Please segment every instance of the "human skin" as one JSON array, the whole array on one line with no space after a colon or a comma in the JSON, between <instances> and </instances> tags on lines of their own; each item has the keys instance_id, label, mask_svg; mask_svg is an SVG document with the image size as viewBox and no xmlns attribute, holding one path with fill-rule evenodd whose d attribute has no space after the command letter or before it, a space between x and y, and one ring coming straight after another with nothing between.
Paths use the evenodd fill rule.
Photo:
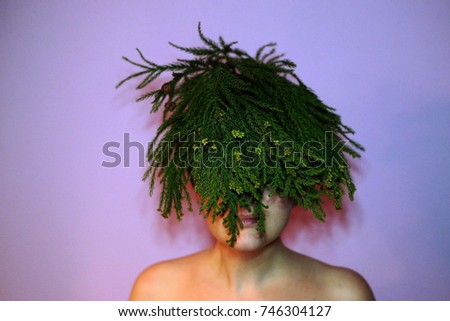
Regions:
<instances>
[{"instance_id":1,"label":"human skin","mask_svg":"<svg viewBox=\"0 0 450 321\"><path fill-rule=\"evenodd\" d=\"M265 218L265 233L257 232L257 220L253 217L252 212L240 207L238 215L243 224L236 243L233 248L238 251L250 252L251 251L257 251L271 243L279 237L284 229L289 220L291 210L294 204L292 200L288 198L282 198L277 194L271 195L267 188L263 193L262 203L269 207L264 210ZM209 216L207 220L208 229L218 243L230 247L226 241L230 238L227 231L223 226L223 217L218 216L213 224Z\"/></svg>"},{"instance_id":2,"label":"human skin","mask_svg":"<svg viewBox=\"0 0 450 321\"><path fill-rule=\"evenodd\" d=\"M352 270L327 264L288 249L281 240L280 236L289 219L293 203L290 199L282 198L276 194L271 196L267 189L263 195L263 203L269 207L265 209L266 231L262 233L256 230L256 221L246 209L239 209L239 216L244 223L235 245L232 249L226 241L229 237L220 217L213 223L211 218L207 218L207 225L216 242L212 248L184 257L156 264L143 271L137 279L130 295L130 300L375 300L368 283L357 273Z\"/></svg>"}]
</instances>

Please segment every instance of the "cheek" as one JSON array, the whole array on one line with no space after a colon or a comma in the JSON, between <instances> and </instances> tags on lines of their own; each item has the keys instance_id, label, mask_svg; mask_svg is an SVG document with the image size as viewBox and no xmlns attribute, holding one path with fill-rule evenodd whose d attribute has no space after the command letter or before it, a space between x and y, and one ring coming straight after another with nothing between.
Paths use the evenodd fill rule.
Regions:
<instances>
[{"instance_id":1,"label":"cheek","mask_svg":"<svg viewBox=\"0 0 450 321\"><path fill-rule=\"evenodd\" d=\"M265 210L266 222L266 230L268 234L281 234L288 222L290 217L292 206L289 201L290 200L284 199L280 199L270 204L266 204L270 207Z\"/></svg>"},{"instance_id":2,"label":"cheek","mask_svg":"<svg viewBox=\"0 0 450 321\"><path fill-rule=\"evenodd\" d=\"M277 194L272 195L274 196L268 196L270 195L269 191L266 190L263 195L262 202L266 205L271 206L276 209L278 210L280 208L284 207L289 209L289 212L291 208L292 209L294 202L291 198L287 197L281 197Z\"/></svg>"},{"instance_id":3,"label":"cheek","mask_svg":"<svg viewBox=\"0 0 450 321\"><path fill-rule=\"evenodd\" d=\"M290 215L290 211L282 210L284 211L271 211L268 213L266 213L266 232L269 234L279 234L283 231L287 224L289 220Z\"/></svg>"},{"instance_id":4,"label":"cheek","mask_svg":"<svg viewBox=\"0 0 450 321\"><path fill-rule=\"evenodd\" d=\"M214 223L213 223L211 218L209 217L206 219L208 228L210 232L216 240L221 241L226 241L228 236L225 228L223 225L223 218L221 217L217 217Z\"/></svg>"}]
</instances>

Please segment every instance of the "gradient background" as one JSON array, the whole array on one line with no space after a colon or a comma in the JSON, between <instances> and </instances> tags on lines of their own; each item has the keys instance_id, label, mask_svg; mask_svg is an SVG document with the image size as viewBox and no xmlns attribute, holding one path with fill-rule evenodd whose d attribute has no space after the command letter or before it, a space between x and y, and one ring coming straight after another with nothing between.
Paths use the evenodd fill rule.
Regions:
<instances>
[{"instance_id":1,"label":"gradient background","mask_svg":"<svg viewBox=\"0 0 450 321\"><path fill-rule=\"evenodd\" d=\"M201 217L190 213L180 225L174 219L164 220L156 214L158 198L147 198L147 185L140 180L144 170L139 164L139 150L132 147L129 167L104 168L102 161L113 161L102 153L102 145L110 140L122 144L118 150L123 156L124 133L129 133L131 140L146 144L151 138L160 118L148 118L149 103L133 103L138 94L131 83L118 90L113 89L116 83L137 69L121 60L122 54L137 60L136 46L149 58L159 63L170 63L181 54L168 45L168 41L187 46L200 45L195 29L200 20L205 34L215 39L221 34L227 41L239 40L239 47L253 54L260 45L273 41L278 42L278 49L298 64L297 73L327 104L337 108L344 122L357 130L356 139L368 149L363 158L355 163L354 175L358 188L355 203L346 202L343 213L330 214L328 225L316 222L297 209L284 238L291 248L333 264L350 267L364 274L379 300L450 300L450 179L449 175L450 57L450 1L4 1L0 3L0 180L0 300L126 300L136 275L149 264L197 251L213 244Z\"/></svg>"}]
</instances>

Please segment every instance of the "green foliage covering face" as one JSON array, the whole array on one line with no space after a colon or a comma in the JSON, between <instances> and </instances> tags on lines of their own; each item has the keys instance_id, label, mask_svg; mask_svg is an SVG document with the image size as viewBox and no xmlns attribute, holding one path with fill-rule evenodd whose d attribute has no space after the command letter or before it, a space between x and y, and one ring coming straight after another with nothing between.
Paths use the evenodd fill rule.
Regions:
<instances>
[{"instance_id":1,"label":"green foliage covering face","mask_svg":"<svg viewBox=\"0 0 450 321\"><path fill-rule=\"evenodd\" d=\"M270 43L260 48L254 57L235 47L235 42L227 43L221 38L216 42L204 36L199 25L198 31L204 47L186 48L171 44L175 47L193 55L193 59L180 59L171 64L159 65L147 60L138 49L142 62L136 63L124 57L126 61L142 69L120 82L118 86L135 77L143 79L137 88L142 90L163 74L170 73L170 80L159 89L150 91L141 96L138 101L152 98L152 113L164 106L163 121L147 153L149 166L143 178L150 180L150 195L153 191L155 180L160 180L162 187L159 210L165 218L174 212L179 220L183 215L183 200L187 201L191 211L191 199L187 189L188 182L194 182L195 190L201 197L201 212L208 216L224 215L223 225L228 229L230 246L234 246L242 224L238 215L238 207L252 208L254 215L258 217L258 230L264 232L264 207L262 197L264 188L269 187L273 193L292 198L305 209L309 209L318 219L323 220L325 214L322 208L322 194L334 201L336 208L341 207L341 200L346 188L351 199L356 188L351 178L348 163L344 155L358 157L363 147L348 137L353 131L342 123L339 115L331 108L323 103L294 73L295 64L275 53L275 43Z\"/></svg>"}]
</instances>

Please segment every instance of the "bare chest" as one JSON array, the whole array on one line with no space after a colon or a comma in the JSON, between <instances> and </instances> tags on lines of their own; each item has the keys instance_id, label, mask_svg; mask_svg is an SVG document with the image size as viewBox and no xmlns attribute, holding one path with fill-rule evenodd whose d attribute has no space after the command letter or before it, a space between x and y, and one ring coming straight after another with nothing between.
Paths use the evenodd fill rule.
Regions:
<instances>
[{"instance_id":1,"label":"bare chest","mask_svg":"<svg viewBox=\"0 0 450 321\"><path fill-rule=\"evenodd\" d=\"M321 300L325 300L327 296L326 290L320 284L301 280L274 280L271 282L267 282L262 286L254 286L244 285L241 289L228 287L216 282L205 280L188 280L174 282L171 287L167 287L165 291L161 292L162 300L179 300L206 301L210 300L225 301L255 300L262 301L282 301L303 300L308 301Z\"/></svg>"}]
</instances>

